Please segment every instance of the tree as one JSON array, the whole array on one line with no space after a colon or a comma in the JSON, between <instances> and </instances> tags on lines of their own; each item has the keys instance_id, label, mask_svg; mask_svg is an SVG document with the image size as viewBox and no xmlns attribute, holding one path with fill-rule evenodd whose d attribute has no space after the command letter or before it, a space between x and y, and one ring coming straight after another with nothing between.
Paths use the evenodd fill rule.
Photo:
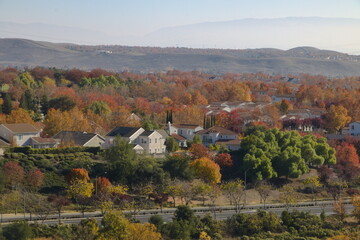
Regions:
<instances>
[{"instance_id":1,"label":"tree","mask_svg":"<svg viewBox=\"0 0 360 240\"><path fill-rule=\"evenodd\" d=\"M104 239L121 240L126 239L129 233L128 231L129 221L119 213L115 212L111 212L106 214L105 214L101 222L101 225L99 231L98 238L100 239Z\"/></svg>"},{"instance_id":2,"label":"tree","mask_svg":"<svg viewBox=\"0 0 360 240\"><path fill-rule=\"evenodd\" d=\"M40 187L44 184L44 174L38 169L37 169L29 171L26 175L26 182L28 186L32 189L36 191L38 191Z\"/></svg>"},{"instance_id":3,"label":"tree","mask_svg":"<svg viewBox=\"0 0 360 240\"><path fill-rule=\"evenodd\" d=\"M194 160L190 163L190 167L194 169L195 175L204 181L208 183L219 183L221 179L221 177L220 168L218 164L206 157L202 157Z\"/></svg>"},{"instance_id":4,"label":"tree","mask_svg":"<svg viewBox=\"0 0 360 240\"><path fill-rule=\"evenodd\" d=\"M6 118L7 123L28 123L33 125L34 123L34 122L29 113L23 109L19 108L20 109L12 110L11 112Z\"/></svg>"},{"instance_id":5,"label":"tree","mask_svg":"<svg viewBox=\"0 0 360 240\"><path fill-rule=\"evenodd\" d=\"M79 180L86 182L90 181L90 176L89 178L88 171L86 169L80 168L72 168L68 174L67 173L66 179L70 184L72 181Z\"/></svg>"},{"instance_id":6,"label":"tree","mask_svg":"<svg viewBox=\"0 0 360 240\"><path fill-rule=\"evenodd\" d=\"M244 195L244 188L243 181L239 179L230 181L227 182L222 184L221 186L222 192L226 195L230 202L231 205L232 203L235 207L235 210L237 214L240 210L240 203Z\"/></svg>"},{"instance_id":7,"label":"tree","mask_svg":"<svg viewBox=\"0 0 360 240\"><path fill-rule=\"evenodd\" d=\"M215 156L215 162L221 167L229 167L233 166L234 163L232 159L230 154L226 153L220 153Z\"/></svg>"},{"instance_id":8,"label":"tree","mask_svg":"<svg viewBox=\"0 0 360 240\"><path fill-rule=\"evenodd\" d=\"M317 203L316 194L317 188L321 187L322 186L321 184L318 176L313 176L315 177L309 177L305 179L304 179L303 183L305 186L310 188L312 193L312 201L315 201L315 205Z\"/></svg>"},{"instance_id":9,"label":"tree","mask_svg":"<svg viewBox=\"0 0 360 240\"><path fill-rule=\"evenodd\" d=\"M189 150L193 159L198 159L204 157L209 157L209 149L205 146L202 144L192 144Z\"/></svg>"},{"instance_id":10,"label":"tree","mask_svg":"<svg viewBox=\"0 0 360 240\"><path fill-rule=\"evenodd\" d=\"M75 107L76 105L76 104L70 97L66 96L62 96L55 98L51 99L48 103L49 108L59 109L61 111L69 111Z\"/></svg>"},{"instance_id":11,"label":"tree","mask_svg":"<svg viewBox=\"0 0 360 240\"><path fill-rule=\"evenodd\" d=\"M166 160L163 164L163 169L170 174L171 179L190 180L194 179L194 171L190 166L191 159L189 156L180 154L172 154L174 155L170 155L166 156Z\"/></svg>"},{"instance_id":12,"label":"tree","mask_svg":"<svg viewBox=\"0 0 360 240\"><path fill-rule=\"evenodd\" d=\"M111 110L107 103L103 101L94 101L94 102L86 107L86 109L88 109L92 111L95 114L101 115L103 117L108 118L110 115L111 114Z\"/></svg>"},{"instance_id":13,"label":"tree","mask_svg":"<svg viewBox=\"0 0 360 240\"><path fill-rule=\"evenodd\" d=\"M35 105L33 97L30 91L30 90L27 89L22 95L20 101L20 107L27 110L31 110L35 111Z\"/></svg>"},{"instance_id":14,"label":"tree","mask_svg":"<svg viewBox=\"0 0 360 240\"><path fill-rule=\"evenodd\" d=\"M260 183L255 187L255 190L259 193L260 197L260 202L263 202L264 206L265 209L266 205L266 201L267 199L270 195L271 189L272 191L272 186L264 182Z\"/></svg>"},{"instance_id":15,"label":"tree","mask_svg":"<svg viewBox=\"0 0 360 240\"><path fill-rule=\"evenodd\" d=\"M205 198L211 190L211 185L204 183L206 182L200 181L196 181L192 186L192 191L194 192L195 196L198 195L200 195L202 199L203 205L204 207L205 205Z\"/></svg>"},{"instance_id":16,"label":"tree","mask_svg":"<svg viewBox=\"0 0 360 240\"><path fill-rule=\"evenodd\" d=\"M171 137L168 137L165 142L166 150L169 152L175 152L179 149L179 145L177 141L176 142L175 138Z\"/></svg>"},{"instance_id":17,"label":"tree","mask_svg":"<svg viewBox=\"0 0 360 240\"><path fill-rule=\"evenodd\" d=\"M336 152L337 164L343 165L344 166L348 165L351 167L358 167L359 165L359 157L357 153L357 151L353 144L350 144L346 142L343 142L343 143L336 146Z\"/></svg>"},{"instance_id":18,"label":"tree","mask_svg":"<svg viewBox=\"0 0 360 240\"><path fill-rule=\"evenodd\" d=\"M5 93L3 97L2 112L5 114L10 114L13 108L12 103L12 101L9 94L7 93Z\"/></svg>"},{"instance_id":19,"label":"tree","mask_svg":"<svg viewBox=\"0 0 360 240\"><path fill-rule=\"evenodd\" d=\"M342 106L341 105L335 106L336 105L331 105L329 109L327 109L327 113L325 115L325 125L327 129L331 132L337 132L344 127L351 121L351 117L348 114L348 110Z\"/></svg>"},{"instance_id":20,"label":"tree","mask_svg":"<svg viewBox=\"0 0 360 240\"><path fill-rule=\"evenodd\" d=\"M296 194L295 190L292 186L288 185L284 185L279 191L280 191L280 195L279 197L281 202L284 203L287 210L288 211L291 205L295 203L296 199Z\"/></svg>"},{"instance_id":21,"label":"tree","mask_svg":"<svg viewBox=\"0 0 360 240\"><path fill-rule=\"evenodd\" d=\"M353 212L352 212L354 216L358 221L360 224L360 196L354 196L352 199L352 203L354 207L354 208Z\"/></svg>"},{"instance_id":22,"label":"tree","mask_svg":"<svg viewBox=\"0 0 360 240\"><path fill-rule=\"evenodd\" d=\"M105 150L104 155L105 160L109 161L110 165L110 171L109 175L114 182L126 184L128 180L127 178L133 175L136 169L138 162L138 156L134 150L132 145L125 140L119 137L114 140L114 145L111 147Z\"/></svg>"},{"instance_id":23,"label":"tree","mask_svg":"<svg viewBox=\"0 0 360 240\"><path fill-rule=\"evenodd\" d=\"M155 226L155 225L148 223L140 224L142 223L130 223L127 230L128 232L126 239L127 240L141 240L145 239L150 240L161 240L162 238L161 234L160 233L155 230L157 230Z\"/></svg>"},{"instance_id":24,"label":"tree","mask_svg":"<svg viewBox=\"0 0 360 240\"><path fill-rule=\"evenodd\" d=\"M340 200L341 201L335 201L334 204L333 209L337 217L339 218L340 222L343 222L346 216L346 211L344 203Z\"/></svg>"},{"instance_id":25,"label":"tree","mask_svg":"<svg viewBox=\"0 0 360 240\"><path fill-rule=\"evenodd\" d=\"M179 181L171 181L169 185L165 188L165 193L169 195L173 199L174 207L176 207L176 198L179 197L180 197L181 191L182 190L181 185Z\"/></svg>"},{"instance_id":26,"label":"tree","mask_svg":"<svg viewBox=\"0 0 360 240\"><path fill-rule=\"evenodd\" d=\"M25 174L24 169L20 166L18 162L17 162L9 161L11 162L7 162L3 165L2 169L5 179L5 183L9 188L13 189L17 187L23 180L25 176Z\"/></svg>"},{"instance_id":27,"label":"tree","mask_svg":"<svg viewBox=\"0 0 360 240\"><path fill-rule=\"evenodd\" d=\"M31 228L28 223L24 221L25 222L19 222L13 223L7 226L3 229L3 236L8 240L24 240L31 239L33 235L32 229Z\"/></svg>"},{"instance_id":28,"label":"tree","mask_svg":"<svg viewBox=\"0 0 360 240\"><path fill-rule=\"evenodd\" d=\"M58 218L60 224L61 221L61 212L63 208L64 207L69 205L70 203L70 201L65 197L64 196L50 195L48 198L48 200L54 208L55 208L58 213Z\"/></svg>"}]
</instances>

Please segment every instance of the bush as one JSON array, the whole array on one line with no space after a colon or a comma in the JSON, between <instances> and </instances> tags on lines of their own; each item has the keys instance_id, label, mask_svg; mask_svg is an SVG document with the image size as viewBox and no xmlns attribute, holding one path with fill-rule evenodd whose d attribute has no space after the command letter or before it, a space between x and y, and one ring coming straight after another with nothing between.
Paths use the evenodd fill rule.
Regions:
<instances>
[{"instance_id":1,"label":"bush","mask_svg":"<svg viewBox=\"0 0 360 240\"><path fill-rule=\"evenodd\" d=\"M26 240L32 238L33 234L32 230L28 223L26 222L16 222L18 223L14 223L7 226L3 229L3 236L8 240Z\"/></svg>"}]
</instances>

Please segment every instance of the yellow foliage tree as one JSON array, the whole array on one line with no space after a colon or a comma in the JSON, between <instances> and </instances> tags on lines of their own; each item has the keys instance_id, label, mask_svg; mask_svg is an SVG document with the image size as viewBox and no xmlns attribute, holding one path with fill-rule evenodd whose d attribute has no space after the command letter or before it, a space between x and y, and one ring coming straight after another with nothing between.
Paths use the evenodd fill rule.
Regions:
<instances>
[{"instance_id":1,"label":"yellow foliage tree","mask_svg":"<svg viewBox=\"0 0 360 240\"><path fill-rule=\"evenodd\" d=\"M34 124L34 122L31 117L29 113L25 110L21 108L17 108L19 109L13 110L11 111L10 116L9 114L6 118L6 122L9 123L25 123Z\"/></svg>"},{"instance_id":2,"label":"yellow foliage tree","mask_svg":"<svg viewBox=\"0 0 360 240\"><path fill-rule=\"evenodd\" d=\"M151 240L160 240L163 238L162 237L160 233L156 231L156 229L155 225L148 223L143 224L139 223L131 223L128 228L128 234L126 238L124 239L129 240L144 240L142 239Z\"/></svg>"},{"instance_id":3,"label":"yellow foliage tree","mask_svg":"<svg viewBox=\"0 0 360 240\"><path fill-rule=\"evenodd\" d=\"M87 181L83 179L74 179L74 180L70 182L67 192L68 196L76 200L77 199L80 197L84 197L87 198L91 197L93 190L94 192L94 187L93 183Z\"/></svg>"},{"instance_id":4,"label":"yellow foliage tree","mask_svg":"<svg viewBox=\"0 0 360 240\"><path fill-rule=\"evenodd\" d=\"M208 183L219 183L221 179L221 177L220 168L218 164L206 157L201 157L203 158L196 159L192 162L190 163L190 167L193 168L195 173L199 178Z\"/></svg>"},{"instance_id":5,"label":"yellow foliage tree","mask_svg":"<svg viewBox=\"0 0 360 240\"><path fill-rule=\"evenodd\" d=\"M340 104L339 106L331 105L327 112L325 116L325 121L326 127L330 132L334 132L338 131L344 127L351 121L351 117L348 114L348 110L342 106Z\"/></svg>"}]
</instances>

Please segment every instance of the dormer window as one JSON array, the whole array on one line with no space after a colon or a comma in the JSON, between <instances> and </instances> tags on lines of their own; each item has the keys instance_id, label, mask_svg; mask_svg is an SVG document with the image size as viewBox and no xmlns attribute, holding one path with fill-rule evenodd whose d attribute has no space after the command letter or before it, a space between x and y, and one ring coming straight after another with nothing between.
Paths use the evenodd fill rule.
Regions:
<instances>
[{"instance_id":1,"label":"dormer window","mask_svg":"<svg viewBox=\"0 0 360 240\"><path fill-rule=\"evenodd\" d=\"M23 140L23 135L17 135L18 140Z\"/></svg>"}]
</instances>

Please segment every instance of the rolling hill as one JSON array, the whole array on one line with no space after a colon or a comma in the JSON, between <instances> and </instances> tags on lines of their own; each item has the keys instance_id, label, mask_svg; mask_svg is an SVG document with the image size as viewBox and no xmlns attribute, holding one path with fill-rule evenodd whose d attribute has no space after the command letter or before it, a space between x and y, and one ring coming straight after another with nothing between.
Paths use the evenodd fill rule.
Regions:
<instances>
[{"instance_id":1,"label":"rolling hill","mask_svg":"<svg viewBox=\"0 0 360 240\"><path fill-rule=\"evenodd\" d=\"M333 51L321 50L310 47L298 47L286 51L272 48L239 50L223 49L202 49L180 48L136 47L130 47L115 45L100 45L94 46L59 43L42 42L23 39L0 39L0 66L27 67L39 66L63 68L77 68L88 70L94 68L102 68L115 71L121 71L126 70L142 72L164 71L170 69L175 69L187 71L196 70L212 73L222 73L231 72L235 73L246 72L261 72L277 74L299 73L320 74L330 76L349 76L360 75L360 56L349 55Z\"/></svg>"}]
</instances>

